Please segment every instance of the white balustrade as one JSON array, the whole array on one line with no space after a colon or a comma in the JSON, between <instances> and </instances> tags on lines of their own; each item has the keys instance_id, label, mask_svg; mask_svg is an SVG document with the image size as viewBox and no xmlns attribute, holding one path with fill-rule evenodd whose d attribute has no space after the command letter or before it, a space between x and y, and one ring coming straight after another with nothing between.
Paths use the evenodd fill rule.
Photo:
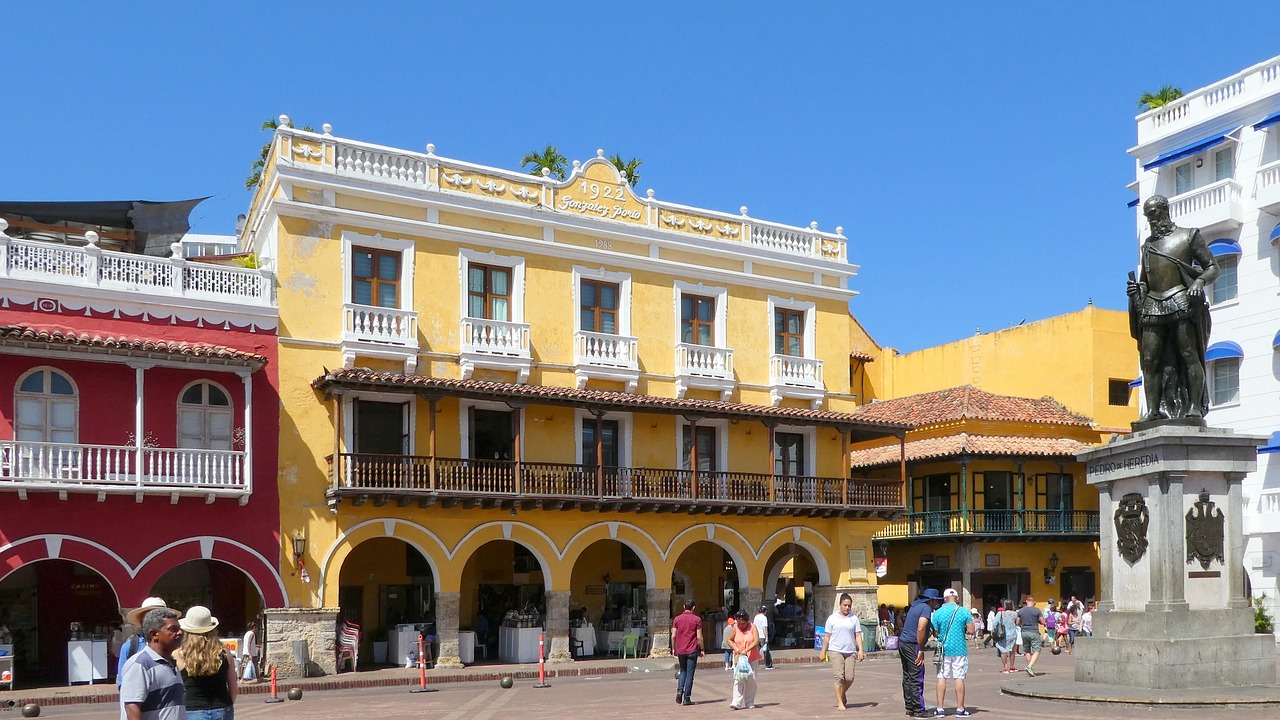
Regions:
<instances>
[{"instance_id":1,"label":"white balustrade","mask_svg":"<svg viewBox=\"0 0 1280 720\"><path fill-rule=\"evenodd\" d=\"M728 380L733 379L733 349L682 343L678 343L676 347L676 366L677 374L715 378Z\"/></svg>"},{"instance_id":2,"label":"white balustrade","mask_svg":"<svg viewBox=\"0 0 1280 720\"><path fill-rule=\"evenodd\" d=\"M336 168L338 174L373 178L403 184L425 186L427 175L427 164L425 156L415 156L394 150L350 143L345 141L336 145Z\"/></svg>"},{"instance_id":3,"label":"white balustrade","mask_svg":"<svg viewBox=\"0 0 1280 720\"><path fill-rule=\"evenodd\" d=\"M1259 209L1274 213L1274 208L1280 205L1280 160L1279 160L1260 167L1255 177L1255 197Z\"/></svg>"},{"instance_id":4,"label":"white balustrade","mask_svg":"<svg viewBox=\"0 0 1280 720\"><path fill-rule=\"evenodd\" d=\"M1164 137L1183 131L1212 116L1219 116L1229 111L1243 108L1278 92L1274 82L1280 77L1280 58L1273 58L1246 69L1210 86L1196 90L1168 104L1146 111L1138 117L1138 144L1142 146Z\"/></svg>"},{"instance_id":5,"label":"white balustrade","mask_svg":"<svg viewBox=\"0 0 1280 720\"><path fill-rule=\"evenodd\" d=\"M417 329L417 315L416 311L379 307L348 303L343 306L344 314L344 324L343 339L349 341L371 342L396 345L412 348L418 348Z\"/></svg>"},{"instance_id":6,"label":"white balustrade","mask_svg":"<svg viewBox=\"0 0 1280 720\"><path fill-rule=\"evenodd\" d=\"M813 231L779 225L771 224L753 220L751 224L750 244L777 251L807 256L813 256L817 254L816 235Z\"/></svg>"},{"instance_id":7,"label":"white balustrade","mask_svg":"<svg viewBox=\"0 0 1280 720\"><path fill-rule=\"evenodd\" d=\"M244 451L142 448L143 472L140 476L135 470L139 449L133 446L118 446L16 441L0 441L0 487L6 484L28 487L55 486L60 490L74 485L90 490L99 487L124 487L143 490L175 487L206 489L244 489Z\"/></svg>"},{"instance_id":8,"label":"white balustrade","mask_svg":"<svg viewBox=\"0 0 1280 720\"><path fill-rule=\"evenodd\" d=\"M525 324L476 318L463 318L460 322L462 352L526 358L530 357L529 325Z\"/></svg>"},{"instance_id":9,"label":"white balustrade","mask_svg":"<svg viewBox=\"0 0 1280 720\"><path fill-rule=\"evenodd\" d=\"M0 277L85 287L95 287L154 296L176 296L265 307L275 305L275 287L271 275L260 270L188 262L181 258L163 258L106 250L93 246L74 247L11 238L0 232L0 245L6 246L0 270Z\"/></svg>"},{"instance_id":10,"label":"white balustrade","mask_svg":"<svg viewBox=\"0 0 1280 720\"><path fill-rule=\"evenodd\" d=\"M1239 202L1242 193L1240 185L1235 180L1228 179L1170 198L1170 213L1172 218L1177 218L1201 211L1220 208L1230 216L1233 214L1231 205ZM1202 227L1213 224L1216 220L1208 220L1194 223L1195 226Z\"/></svg>"},{"instance_id":11,"label":"white balustrade","mask_svg":"<svg viewBox=\"0 0 1280 720\"><path fill-rule=\"evenodd\" d=\"M823 364L822 360L775 354L770 357L770 384L817 388L824 388L823 369Z\"/></svg>"},{"instance_id":12,"label":"white balustrade","mask_svg":"<svg viewBox=\"0 0 1280 720\"><path fill-rule=\"evenodd\" d=\"M580 331L575 334L575 364L581 364L632 369L638 369L638 338L585 331Z\"/></svg>"}]
</instances>

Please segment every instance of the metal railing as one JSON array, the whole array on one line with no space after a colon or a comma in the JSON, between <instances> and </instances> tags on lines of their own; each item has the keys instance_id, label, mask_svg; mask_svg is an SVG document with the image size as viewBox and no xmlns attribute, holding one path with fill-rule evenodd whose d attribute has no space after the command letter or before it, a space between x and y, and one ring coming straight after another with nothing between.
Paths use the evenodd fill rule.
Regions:
<instances>
[{"instance_id":1,"label":"metal railing","mask_svg":"<svg viewBox=\"0 0 1280 720\"><path fill-rule=\"evenodd\" d=\"M907 518L893 522L875 534L874 539L886 539L954 535L996 535L1019 534L1072 535L1096 535L1099 531L1099 512L1095 510L1057 510L1035 509L1013 510L983 510L953 510L917 512L910 513Z\"/></svg>"},{"instance_id":2,"label":"metal railing","mask_svg":"<svg viewBox=\"0 0 1280 720\"><path fill-rule=\"evenodd\" d=\"M679 500L721 503L773 504L832 507L858 506L882 508L902 506L901 483L896 480L771 475L759 473L661 468L596 466L579 464L398 455L343 453L329 459L334 491L428 491L442 493L595 499Z\"/></svg>"},{"instance_id":3,"label":"metal railing","mask_svg":"<svg viewBox=\"0 0 1280 720\"><path fill-rule=\"evenodd\" d=\"M184 488L226 490L247 490L243 451L163 448L12 441L0 441L0 486L14 485L31 488L106 487L126 487L144 490ZM142 473L136 472L140 462Z\"/></svg>"}]
</instances>

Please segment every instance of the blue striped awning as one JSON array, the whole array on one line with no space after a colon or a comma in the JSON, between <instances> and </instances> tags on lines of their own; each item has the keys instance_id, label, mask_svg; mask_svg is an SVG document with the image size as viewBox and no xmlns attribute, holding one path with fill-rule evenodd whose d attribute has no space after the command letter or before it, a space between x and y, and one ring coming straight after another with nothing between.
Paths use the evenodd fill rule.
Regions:
<instances>
[{"instance_id":1,"label":"blue striped awning","mask_svg":"<svg viewBox=\"0 0 1280 720\"><path fill-rule=\"evenodd\" d=\"M1273 243L1280 239L1280 224L1278 224L1269 235L1269 240Z\"/></svg>"},{"instance_id":2,"label":"blue striped awning","mask_svg":"<svg viewBox=\"0 0 1280 720\"><path fill-rule=\"evenodd\" d=\"M1205 358L1206 362L1232 358L1243 358L1243 351L1239 344L1231 341L1220 341L1209 346L1205 354Z\"/></svg>"},{"instance_id":3,"label":"blue striped awning","mask_svg":"<svg viewBox=\"0 0 1280 720\"><path fill-rule=\"evenodd\" d=\"M1272 433L1267 444L1258 449L1258 454L1267 454L1280 452L1280 431Z\"/></svg>"},{"instance_id":4,"label":"blue striped awning","mask_svg":"<svg viewBox=\"0 0 1280 720\"><path fill-rule=\"evenodd\" d=\"M1197 154L1202 151L1222 143L1226 140L1231 131L1235 133L1235 129L1215 135L1158 156L1155 160L1142 166L1144 170L1151 170L1187 157Z\"/></svg>"},{"instance_id":5,"label":"blue striped awning","mask_svg":"<svg viewBox=\"0 0 1280 720\"><path fill-rule=\"evenodd\" d=\"M1273 349L1280 349L1280 332L1279 330L1273 338Z\"/></svg>"},{"instance_id":6,"label":"blue striped awning","mask_svg":"<svg viewBox=\"0 0 1280 720\"><path fill-rule=\"evenodd\" d=\"M1141 377L1133 380L1129 382L1129 387L1134 388L1142 386L1143 382Z\"/></svg>"},{"instance_id":7,"label":"blue striped awning","mask_svg":"<svg viewBox=\"0 0 1280 720\"><path fill-rule=\"evenodd\" d=\"M1226 238L1220 238L1212 241L1208 243L1208 248L1214 256L1233 255L1242 255L1242 249L1238 242L1232 239Z\"/></svg>"},{"instance_id":8,"label":"blue striped awning","mask_svg":"<svg viewBox=\"0 0 1280 720\"><path fill-rule=\"evenodd\" d=\"M1278 122L1280 122L1280 111L1271 114L1252 126L1254 130L1260 130Z\"/></svg>"},{"instance_id":9,"label":"blue striped awning","mask_svg":"<svg viewBox=\"0 0 1280 720\"><path fill-rule=\"evenodd\" d=\"M1127 203L1127 207L1131 208L1136 207L1139 203L1139 199L1136 198Z\"/></svg>"}]
</instances>

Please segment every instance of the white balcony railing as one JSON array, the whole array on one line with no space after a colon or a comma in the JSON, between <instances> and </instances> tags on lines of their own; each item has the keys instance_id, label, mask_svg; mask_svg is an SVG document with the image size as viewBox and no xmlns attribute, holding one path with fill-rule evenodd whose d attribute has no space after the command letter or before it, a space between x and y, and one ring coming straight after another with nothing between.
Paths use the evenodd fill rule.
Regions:
<instances>
[{"instance_id":1,"label":"white balcony railing","mask_svg":"<svg viewBox=\"0 0 1280 720\"><path fill-rule=\"evenodd\" d=\"M530 358L530 329L528 324L473 318L464 318L460 321L461 333L461 351L465 353L525 358Z\"/></svg>"},{"instance_id":2,"label":"white balcony railing","mask_svg":"<svg viewBox=\"0 0 1280 720\"><path fill-rule=\"evenodd\" d=\"M162 298L178 297L202 300L212 300L261 307L275 307L274 278L266 271L187 262L182 257L162 258L106 250L93 245L74 247L10 238L0 228L0 278L49 283L65 286L99 288Z\"/></svg>"},{"instance_id":3,"label":"white balcony railing","mask_svg":"<svg viewBox=\"0 0 1280 720\"><path fill-rule=\"evenodd\" d=\"M575 334L575 364L613 368L638 369L638 338L585 331L580 331Z\"/></svg>"},{"instance_id":4,"label":"white balcony railing","mask_svg":"<svg viewBox=\"0 0 1280 720\"><path fill-rule=\"evenodd\" d=\"M823 364L822 360L774 354L770 358L770 384L809 388L824 388L823 369Z\"/></svg>"},{"instance_id":5,"label":"white balcony railing","mask_svg":"<svg viewBox=\"0 0 1280 720\"><path fill-rule=\"evenodd\" d=\"M678 375L701 377L729 380L733 379L734 374L733 363L733 349L682 343L678 343L676 347L676 370Z\"/></svg>"},{"instance_id":6,"label":"white balcony railing","mask_svg":"<svg viewBox=\"0 0 1280 720\"><path fill-rule=\"evenodd\" d=\"M1145 112L1138 116L1138 144L1143 145L1191 127L1208 119L1254 103L1263 98L1280 92L1280 57L1273 57L1211 85L1197 90L1166 105Z\"/></svg>"},{"instance_id":7,"label":"white balcony railing","mask_svg":"<svg viewBox=\"0 0 1280 720\"><path fill-rule=\"evenodd\" d=\"M1255 195L1258 208L1276 215L1275 209L1280 205L1280 159L1259 168L1255 177Z\"/></svg>"},{"instance_id":8,"label":"white balcony railing","mask_svg":"<svg viewBox=\"0 0 1280 720\"><path fill-rule=\"evenodd\" d=\"M1243 514L1244 534L1249 535L1272 533L1280 533L1280 489L1262 490L1255 501L1247 500Z\"/></svg>"},{"instance_id":9,"label":"white balcony railing","mask_svg":"<svg viewBox=\"0 0 1280 720\"><path fill-rule=\"evenodd\" d=\"M1181 225L1189 227L1209 228L1224 223L1231 224L1237 227L1242 223L1241 199L1242 189L1239 183L1232 179L1225 179L1195 190L1170 198L1170 215Z\"/></svg>"},{"instance_id":10,"label":"white balcony railing","mask_svg":"<svg viewBox=\"0 0 1280 720\"><path fill-rule=\"evenodd\" d=\"M417 325L417 315L415 311L348 303L343 306L344 317L343 326L343 341L367 342L394 345L414 349L418 348Z\"/></svg>"},{"instance_id":11,"label":"white balcony railing","mask_svg":"<svg viewBox=\"0 0 1280 720\"><path fill-rule=\"evenodd\" d=\"M15 441L0 441L0 487L18 487L26 489L81 489L171 490L178 489L247 491L243 451L157 448ZM142 473L137 472L140 458Z\"/></svg>"}]
</instances>

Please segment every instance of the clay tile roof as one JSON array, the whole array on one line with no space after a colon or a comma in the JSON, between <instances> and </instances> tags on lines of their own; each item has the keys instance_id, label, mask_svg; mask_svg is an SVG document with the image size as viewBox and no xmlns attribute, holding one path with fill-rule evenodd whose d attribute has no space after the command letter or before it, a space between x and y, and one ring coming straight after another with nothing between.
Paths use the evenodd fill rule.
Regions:
<instances>
[{"instance_id":1,"label":"clay tile roof","mask_svg":"<svg viewBox=\"0 0 1280 720\"><path fill-rule=\"evenodd\" d=\"M872 362L875 360L875 356L869 353L860 351L850 351L850 359L855 361Z\"/></svg>"},{"instance_id":2,"label":"clay tile roof","mask_svg":"<svg viewBox=\"0 0 1280 720\"><path fill-rule=\"evenodd\" d=\"M790 407L763 406L710 400L686 399L567 387L530 385L410 375L356 367L328 371L313 382L313 386L322 390L341 388L399 388L422 393L477 398L524 400L549 404L585 406L673 414L688 413L727 418L788 421L831 426L848 426L855 429L861 440L900 434L907 426L889 421L863 419L855 414Z\"/></svg>"},{"instance_id":3,"label":"clay tile roof","mask_svg":"<svg viewBox=\"0 0 1280 720\"><path fill-rule=\"evenodd\" d=\"M910 441L904 446L907 462L948 457L964 454L984 456L1055 457L1069 458L1090 446L1079 441L1065 438L1049 438L1014 436L973 435L968 433L960 433L952 435ZM902 450L898 444L851 452L851 466L856 468L899 464Z\"/></svg>"},{"instance_id":4,"label":"clay tile roof","mask_svg":"<svg viewBox=\"0 0 1280 720\"><path fill-rule=\"evenodd\" d=\"M194 359L217 362L229 365L246 366L258 369L267 363L265 356L212 344L153 340L115 336L58 328L21 325L0 325L0 344L7 345L54 347L106 354L136 356L170 359Z\"/></svg>"},{"instance_id":5,"label":"clay tile roof","mask_svg":"<svg viewBox=\"0 0 1280 720\"><path fill-rule=\"evenodd\" d=\"M917 427L968 419L1079 426L1092 426L1092 420L1072 411L1050 397L1035 399L998 395L966 385L892 400L880 401L860 407L855 414L865 420L908 424Z\"/></svg>"}]
</instances>

